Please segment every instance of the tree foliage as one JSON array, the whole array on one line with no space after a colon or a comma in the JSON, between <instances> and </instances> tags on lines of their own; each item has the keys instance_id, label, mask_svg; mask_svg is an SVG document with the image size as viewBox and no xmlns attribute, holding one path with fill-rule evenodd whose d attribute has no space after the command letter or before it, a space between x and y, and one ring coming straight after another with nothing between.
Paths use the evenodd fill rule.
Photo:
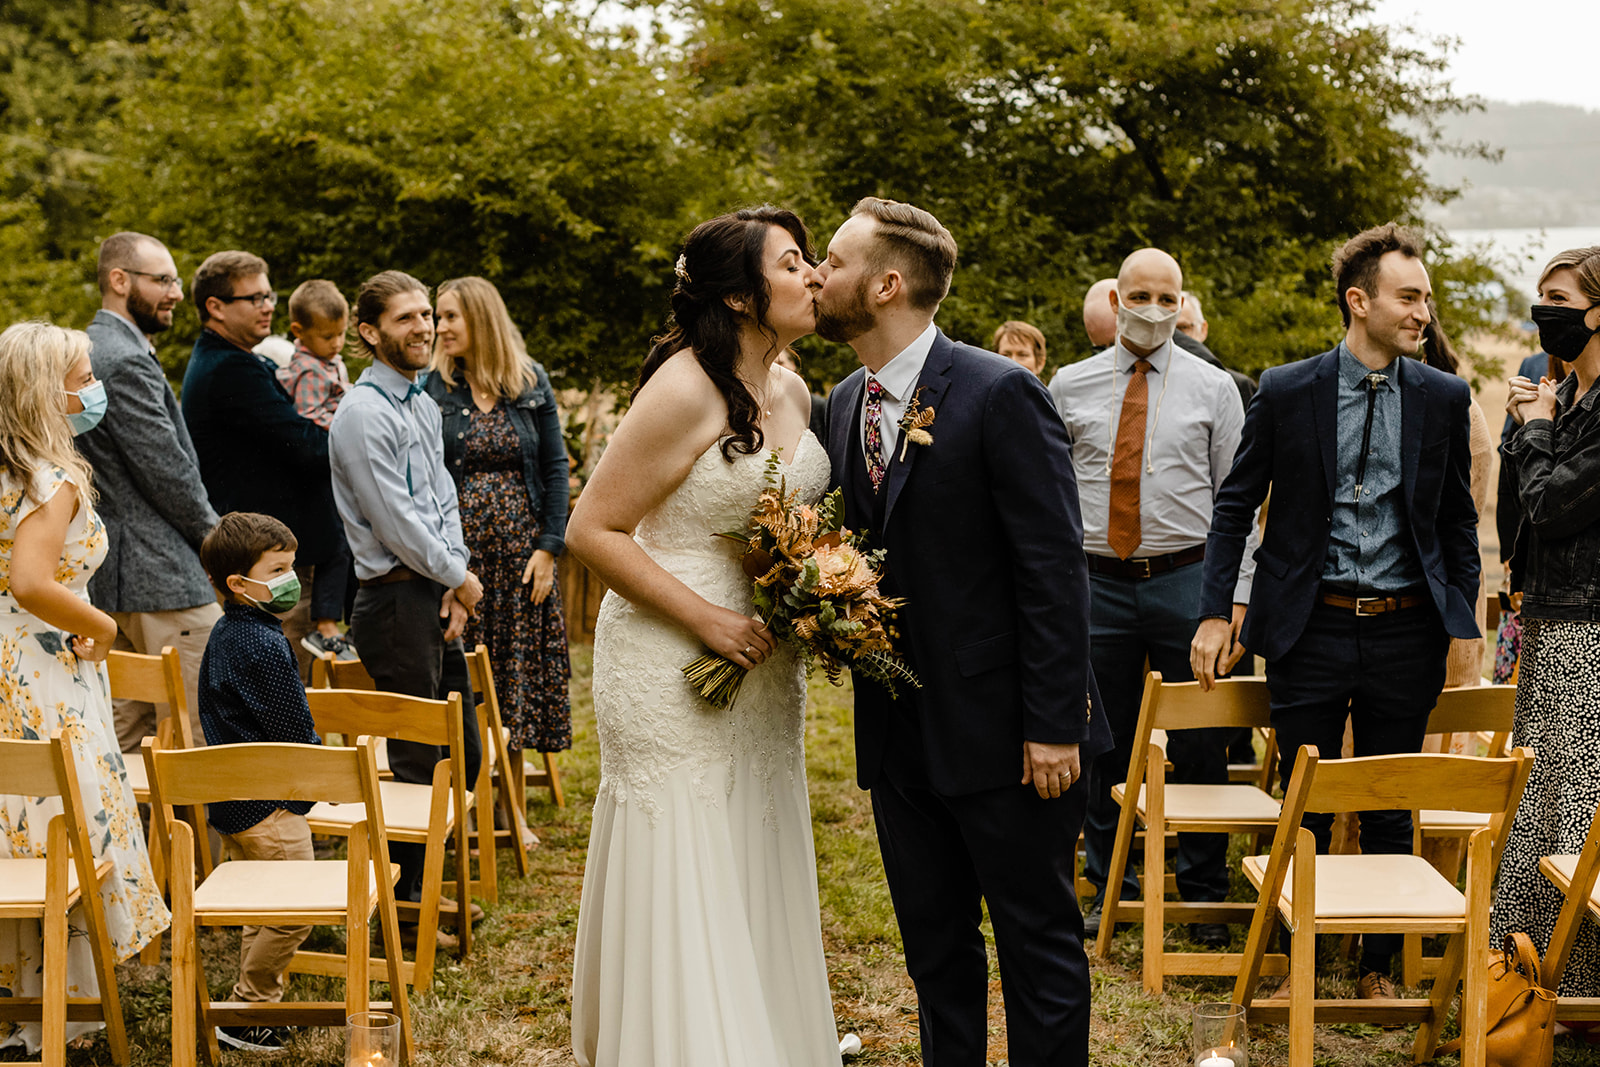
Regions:
<instances>
[{"instance_id":1,"label":"tree foliage","mask_svg":"<svg viewBox=\"0 0 1600 1067\"><path fill-rule=\"evenodd\" d=\"M244 247L266 257L280 292L309 277L330 277L348 292L374 270L400 267L431 283L478 273L499 285L533 352L563 385L628 382L665 315L676 245L698 219L765 200L796 207L825 239L860 195L885 195L927 206L951 228L963 249L955 285L939 321L953 335L982 344L1004 318L1032 320L1050 338L1053 363L1082 354L1081 293L1137 246L1169 248L1206 302L1217 350L1248 371L1324 349L1340 333L1326 263L1337 242L1367 225L1414 215L1431 190L1420 165L1441 117L1464 106L1443 86L1439 56L1371 23L1364 0L616 0L629 20L596 18L593 0L79 0L0 0L0 315L44 314L81 323L91 309L94 242L115 229L136 228L164 239L186 273L217 248ZM1494 311L1483 268L1440 249L1435 278L1457 334L1488 321ZM846 350L807 341L808 370L825 382L854 365ZM163 354L176 374L198 324L186 309Z\"/></svg>"}]
</instances>

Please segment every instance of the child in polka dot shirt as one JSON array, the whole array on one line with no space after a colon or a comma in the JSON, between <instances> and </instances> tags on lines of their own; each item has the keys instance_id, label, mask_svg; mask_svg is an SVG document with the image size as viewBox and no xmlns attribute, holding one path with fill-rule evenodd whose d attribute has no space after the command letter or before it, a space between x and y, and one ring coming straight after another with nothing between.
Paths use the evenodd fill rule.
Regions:
<instances>
[{"instance_id":1,"label":"child in polka dot shirt","mask_svg":"<svg viewBox=\"0 0 1600 1067\"><path fill-rule=\"evenodd\" d=\"M288 527L268 515L235 511L224 516L200 546L201 563L223 599L223 617L213 628L201 663L198 690L198 713L209 745L261 742L320 744L293 653L277 616L297 604L300 592L294 570L296 539ZM314 856L306 814L312 804L302 801L248 800L209 804L210 818L231 858L250 860L312 860ZM241 972L233 991L236 1000L258 1002L282 1000L285 968L309 932L310 927L245 927L241 943ZM283 1027L219 1027L217 1038L230 1047L255 1051L281 1050L287 1033Z\"/></svg>"}]
</instances>

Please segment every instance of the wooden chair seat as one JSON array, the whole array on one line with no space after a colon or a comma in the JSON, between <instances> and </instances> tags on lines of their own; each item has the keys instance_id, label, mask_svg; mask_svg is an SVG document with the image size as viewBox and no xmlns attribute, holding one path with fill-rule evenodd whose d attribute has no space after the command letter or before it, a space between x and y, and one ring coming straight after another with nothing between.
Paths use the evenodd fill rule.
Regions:
<instances>
[{"instance_id":1,"label":"wooden chair seat","mask_svg":"<svg viewBox=\"0 0 1600 1067\"><path fill-rule=\"evenodd\" d=\"M1315 918L1322 933L1324 921L1357 920L1375 918L1428 919L1430 932L1455 932L1466 919L1466 896L1446 880L1426 860L1413 855L1356 855L1318 856L1315 867ZM1270 855L1245 856L1242 868L1258 891L1265 881ZM1279 911L1285 920L1293 920L1293 863L1291 859L1279 899ZM1361 925L1364 932L1382 932L1369 925ZM1433 920L1445 921L1445 927Z\"/></svg>"},{"instance_id":2,"label":"wooden chair seat","mask_svg":"<svg viewBox=\"0 0 1600 1067\"><path fill-rule=\"evenodd\" d=\"M1565 894L1571 888L1581 857L1576 855L1557 855L1543 857L1539 864L1539 871L1559 889ZM1596 918L1600 920L1600 887L1596 887L1589 895L1589 907L1595 914Z\"/></svg>"},{"instance_id":3,"label":"wooden chair seat","mask_svg":"<svg viewBox=\"0 0 1600 1067\"><path fill-rule=\"evenodd\" d=\"M1164 788L1165 818L1169 829L1184 831L1197 828L1212 829L1219 832L1254 830L1263 823L1276 823L1280 809L1278 801L1255 786L1248 785L1166 784ZM1142 822L1146 818L1146 787L1141 785L1136 803L1136 809ZM1123 787L1113 786L1113 798L1120 801Z\"/></svg>"},{"instance_id":4,"label":"wooden chair seat","mask_svg":"<svg viewBox=\"0 0 1600 1067\"><path fill-rule=\"evenodd\" d=\"M1418 825L1422 833L1429 836L1455 836L1468 837L1474 830L1490 825L1491 815L1483 813L1441 811L1425 809L1419 813Z\"/></svg>"},{"instance_id":5,"label":"wooden chair seat","mask_svg":"<svg viewBox=\"0 0 1600 1067\"><path fill-rule=\"evenodd\" d=\"M1547 990L1560 990L1567 964L1581 927L1589 920L1600 920L1600 854L1600 812L1591 823L1580 855L1553 855L1540 858L1539 872L1562 892L1563 901L1540 968L1540 985ZM1600 1021L1600 997L1559 996L1556 1016L1563 1020Z\"/></svg>"},{"instance_id":6,"label":"wooden chair seat","mask_svg":"<svg viewBox=\"0 0 1600 1067\"><path fill-rule=\"evenodd\" d=\"M124 760L127 781L134 794L137 803L145 804L149 803L149 786L147 772L141 760L130 756Z\"/></svg>"},{"instance_id":7,"label":"wooden chair seat","mask_svg":"<svg viewBox=\"0 0 1600 1067\"><path fill-rule=\"evenodd\" d=\"M379 784L388 835L391 841L427 843L434 789L431 785L385 780ZM317 803L306 816L314 833L345 834L349 827L366 819L365 806ZM446 794L445 819L454 824L454 794ZM474 793L470 790L465 793L469 810L474 802Z\"/></svg>"},{"instance_id":8,"label":"wooden chair seat","mask_svg":"<svg viewBox=\"0 0 1600 1067\"><path fill-rule=\"evenodd\" d=\"M40 917L46 901L47 860L42 858L7 859L0 867L0 918ZM76 865L67 867L66 892L69 907L78 900L78 877ZM96 865L96 876L102 880L113 869L113 863L108 860Z\"/></svg>"},{"instance_id":9,"label":"wooden chair seat","mask_svg":"<svg viewBox=\"0 0 1600 1067\"><path fill-rule=\"evenodd\" d=\"M225 919L228 914L244 911L259 913L283 912L317 917L296 921L314 925L342 920L346 910L349 879L348 863L344 860L284 861L255 861L231 860L222 864L193 891L196 920L203 925L234 925ZM376 879L369 868L371 908L378 907Z\"/></svg>"}]
</instances>

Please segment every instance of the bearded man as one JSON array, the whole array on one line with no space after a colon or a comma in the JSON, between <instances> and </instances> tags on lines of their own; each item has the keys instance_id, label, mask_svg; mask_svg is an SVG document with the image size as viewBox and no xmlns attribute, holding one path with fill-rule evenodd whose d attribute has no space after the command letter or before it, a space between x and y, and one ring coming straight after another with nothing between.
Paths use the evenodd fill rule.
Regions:
<instances>
[{"instance_id":1,"label":"bearded man","mask_svg":"<svg viewBox=\"0 0 1600 1067\"><path fill-rule=\"evenodd\" d=\"M199 460L177 400L155 351L154 338L172 326L174 309L184 294L171 254L159 240L142 234L122 231L107 238L98 251L97 276L103 304L88 327L94 376L104 384L108 403L100 424L77 437L78 447L93 469L109 545L105 561L89 582L91 601L117 621L115 649L155 655L168 646L178 649L194 742L205 744L198 718L197 681L201 657L220 609L198 556L198 546L217 521L201 477ZM136 758L142 738L155 732L157 707L141 701L117 700L113 709L120 749Z\"/></svg>"},{"instance_id":2,"label":"bearded man","mask_svg":"<svg viewBox=\"0 0 1600 1067\"><path fill-rule=\"evenodd\" d=\"M467 563L455 486L444 465L440 408L415 379L431 360L434 326L428 291L416 278L399 271L384 271L365 281L358 292L354 314L359 343L374 362L347 392L334 417L329 433L333 494L350 546L359 583L350 623L351 634L379 690L438 700L455 691L462 695L467 782L477 779L481 750L461 634L483 591ZM441 747L390 739L389 763L397 781L431 783L435 764L449 753ZM401 868L397 899L420 900L424 846L391 842L391 855ZM454 947L454 939L439 931L440 947ZM402 939L415 938L415 927L402 924Z\"/></svg>"}]
</instances>

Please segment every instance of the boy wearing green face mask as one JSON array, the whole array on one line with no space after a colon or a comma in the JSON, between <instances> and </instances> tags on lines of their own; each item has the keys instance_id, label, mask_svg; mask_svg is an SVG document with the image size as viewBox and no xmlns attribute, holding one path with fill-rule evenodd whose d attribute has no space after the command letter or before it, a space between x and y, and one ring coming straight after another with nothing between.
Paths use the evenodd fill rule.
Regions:
<instances>
[{"instance_id":1,"label":"boy wearing green face mask","mask_svg":"<svg viewBox=\"0 0 1600 1067\"><path fill-rule=\"evenodd\" d=\"M198 688L198 714L209 745L266 742L320 744L304 693L296 660L277 616L296 606L301 591L294 570L296 539L287 526L270 516L245 511L225 514L200 547L200 561L223 600L223 617L214 625L201 663ZM310 802L265 800L210 803L208 812L230 858L253 860L313 860L312 842L305 816ZM246 927L241 942L241 974L234 988L235 1000L261 1002L282 1000L285 968L309 932L310 927ZM271 1052L283 1048L287 1032L283 1027L218 1027L217 1040L231 1048Z\"/></svg>"}]
</instances>

